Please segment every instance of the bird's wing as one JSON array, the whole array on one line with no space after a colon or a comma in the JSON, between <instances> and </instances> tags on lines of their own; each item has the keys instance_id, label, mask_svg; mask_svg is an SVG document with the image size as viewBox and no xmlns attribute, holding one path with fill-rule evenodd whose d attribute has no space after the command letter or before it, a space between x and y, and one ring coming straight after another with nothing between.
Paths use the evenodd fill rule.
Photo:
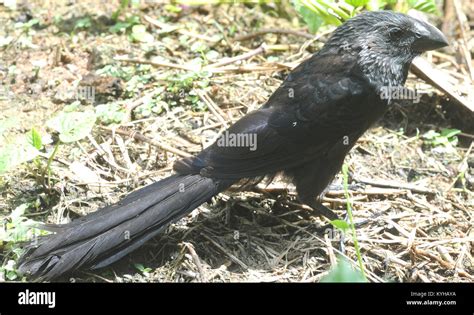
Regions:
<instances>
[{"instance_id":1,"label":"bird's wing","mask_svg":"<svg viewBox=\"0 0 474 315\"><path fill-rule=\"evenodd\" d=\"M196 156L179 161L174 166L179 173L197 173L216 178L232 179L249 178L271 174L300 165L326 152L345 135L350 134L357 126L357 109L351 108L352 104L364 103L365 93L362 83L358 77L352 74L353 60L349 58L316 55L296 68L262 108L245 116L224 132L221 138ZM235 140L240 137L240 144Z\"/></svg>"}]
</instances>

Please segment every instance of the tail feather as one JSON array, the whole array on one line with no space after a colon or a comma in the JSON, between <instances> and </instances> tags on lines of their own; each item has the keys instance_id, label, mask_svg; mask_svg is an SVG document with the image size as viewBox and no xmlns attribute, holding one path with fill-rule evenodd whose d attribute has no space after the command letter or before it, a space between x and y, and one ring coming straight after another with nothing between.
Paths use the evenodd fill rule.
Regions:
<instances>
[{"instance_id":1,"label":"tail feather","mask_svg":"<svg viewBox=\"0 0 474 315\"><path fill-rule=\"evenodd\" d=\"M30 245L20 259L20 271L33 277L45 280L50 280L78 269L83 268L98 269L106 266L118 260L161 232L171 223L176 221L232 184L232 181L219 181L197 175L174 175L136 191L125 198L117 204L102 209L65 225L56 226L52 228L56 233L42 238L35 244Z\"/></svg>"}]
</instances>

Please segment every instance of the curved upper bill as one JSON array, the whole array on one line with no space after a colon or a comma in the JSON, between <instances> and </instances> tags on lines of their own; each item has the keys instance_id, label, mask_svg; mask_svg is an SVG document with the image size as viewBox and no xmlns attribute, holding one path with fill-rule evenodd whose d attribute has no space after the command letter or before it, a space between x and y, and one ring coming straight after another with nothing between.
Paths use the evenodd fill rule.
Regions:
<instances>
[{"instance_id":1,"label":"curved upper bill","mask_svg":"<svg viewBox=\"0 0 474 315\"><path fill-rule=\"evenodd\" d=\"M415 25L416 31L419 37L415 41L413 44L413 48L417 51L421 51L421 52L425 51L432 50L447 46L449 45L448 41L444 34L438 29L432 25L428 23L422 21L418 21Z\"/></svg>"}]
</instances>

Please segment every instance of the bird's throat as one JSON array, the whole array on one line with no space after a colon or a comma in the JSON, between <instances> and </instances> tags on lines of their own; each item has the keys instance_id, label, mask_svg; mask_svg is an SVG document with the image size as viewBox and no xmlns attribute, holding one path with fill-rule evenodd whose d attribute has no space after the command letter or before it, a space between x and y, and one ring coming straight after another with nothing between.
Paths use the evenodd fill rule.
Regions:
<instances>
[{"instance_id":1,"label":"bird's throat","mask_svg":"<svg viewBox=\"0 0 474 315\"><path fill-rule=\"evenodd\" d=\"M408 69L414 57L415 56L409 55L395 57L382 54L378 54L366 49L362 49L359 54L358 65L371 86L373 86L378 93L387 88L398 87L404 86L408 73Z\"/></svg>"}]
</instances>

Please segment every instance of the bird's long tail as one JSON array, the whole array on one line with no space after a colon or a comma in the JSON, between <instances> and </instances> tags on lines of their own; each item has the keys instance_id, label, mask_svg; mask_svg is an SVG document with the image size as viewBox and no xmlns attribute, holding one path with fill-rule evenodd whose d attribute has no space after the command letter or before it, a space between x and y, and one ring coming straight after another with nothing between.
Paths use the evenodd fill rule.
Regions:
<instances>
[{"instance_id":1,"label":"bird's long tail","mask_svg":"<svg viewBox=\"0 0 474 315\"><path fill-rule=\"evenodd\" d=\"M111 264L139 247L148 240L155 236L166 228L168 224L176 221L230 186L233 181L222 181L196 175L173 175L136 191L124 198L121 202L104 208L67 224L49 227L57 233L40 238L36 243L29 244L19 262L19 271L36 279L51 280L81 268L97 269Z\"/></svg>"}]
</instances>

